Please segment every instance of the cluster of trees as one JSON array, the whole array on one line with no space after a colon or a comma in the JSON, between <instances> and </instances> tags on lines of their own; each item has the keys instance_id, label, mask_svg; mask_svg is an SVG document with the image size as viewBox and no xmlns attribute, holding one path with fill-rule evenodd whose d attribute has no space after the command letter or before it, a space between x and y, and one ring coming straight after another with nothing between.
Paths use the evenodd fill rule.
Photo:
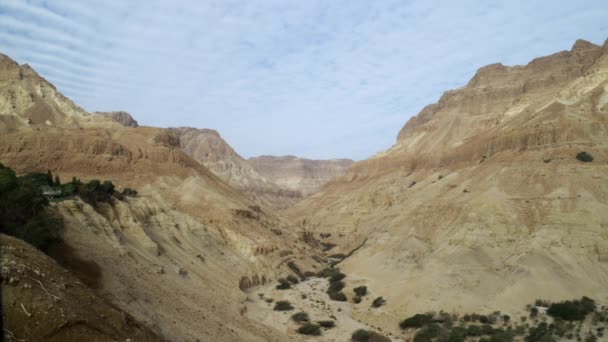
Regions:
<instances>
[{"instance_id":1,"label":"cluster of trees","mask_svg":"<svg viewBox=\"0 0 608 342\"><path fill-rule=\"evenodd\" d=\"M77 196L94 207L100 202L111 202L113 198L121 199L125 196L137 196L137 191L126 187L122 192L117 191L111 181L92 180L85 183L74 177L71 181L63 184L58 176L53 176L50 170L46 173L33 172L18 177L14 171L0 163L0 232L24 240L39 249L46 251L55 242L60 241L60 231L63 226L62 219L47 209L49 202L43 192L46 188L58 192L58 197Z\"/></svg>"},{"instance_id":2,"label":"cluster of trees","mask_svg":"<svg viewBox=\"0 0 608 342\"><path fill-rule=\"evenodd\" d=\"M0 232L24 240L39 249L45 251L55 242L60 240L60 230L63 226L62 220L47 210L48 200L40 193L40 185L47 185L55 181L47 174L31 174L21 177L17 177L14 171L0 163Z\"/></svg>"}]
</instances>

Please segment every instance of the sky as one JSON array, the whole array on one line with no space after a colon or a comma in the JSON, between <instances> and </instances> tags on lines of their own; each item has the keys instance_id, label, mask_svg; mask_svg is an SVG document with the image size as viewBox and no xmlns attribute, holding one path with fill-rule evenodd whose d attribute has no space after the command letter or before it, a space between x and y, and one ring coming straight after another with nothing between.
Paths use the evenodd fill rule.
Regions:
<instances>
[{"instance_id":1,"label":"sky","mask_svg":"<svg viewBox=\"0 0 608 342\"><path fill-rule=\"evenodd\" d=\"M399 130L411 116L438 99L443 92L466 84L478 68L496 62L511 65L525 64L534 58L568 49L580 38L602 45L608 36L608 0L551 1L517 0L508 1L310 0L205 1L201 0L132 1L116 0L0 0L0 51L21 63L28 63L67 96L88 111L128 110L142 125L165 127L186 126L215 129L244 157L263 155L294 155L316 159L339 158L364 159L394 144Z\"/></svg>"}]
</instances>

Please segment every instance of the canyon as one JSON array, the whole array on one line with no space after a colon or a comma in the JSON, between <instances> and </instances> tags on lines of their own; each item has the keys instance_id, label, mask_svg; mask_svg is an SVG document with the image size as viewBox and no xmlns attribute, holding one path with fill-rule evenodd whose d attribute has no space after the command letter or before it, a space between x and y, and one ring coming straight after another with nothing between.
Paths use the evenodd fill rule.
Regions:
<instances>
[{"instance_id":1,"label":"canyon","mask_svg":"<svg viewBox=\"0 0 608 342\"><path fill-rule=\"evenodd\" d=\"M62 179L109 179L120 189L137 189L138 195L93 206L77 197L51 202L48 209L63 219L62 243L49 257L16 239L2 235L2 312L13 335L35 340L54 333L55 339L265 341L307 340L287 314L272 310L277 300L287 300L319 321L334 318L338 325L311 339L345 341L356 328L380 331L396 342L413 337L398 326L402 319L418 313L434 312L463 313L500 311L514 317L527 315L526 305L540 298L553 301L589 296L605 304L608 290L608 41L601 46L578 39L570 50L539 58L519 67L494 64L481 68L465 86L449 91L404 124L393 146L365 160L311 160L292 156L243 158L215 130L189 127L161 128L142 126L127 112L87 113L29 67L0 54L0 162L20 174L51 171ZM331 301L325 291L331 282L318 275L329 266L344 272L344 301ZM277 281L290 275L298 280L286 290L277 289ZM43 305L33 305L41 299L67 315L61 320ZM356 304L354 289L365 285L369 294ZM39 330L26 332L18 322L39 323ZM84 312L76 303L89 300L93 309ZM381 296L385 302L376 308L371 302ZM576 158L584 152L593 159Z\"/></svg>"}]
</instances>

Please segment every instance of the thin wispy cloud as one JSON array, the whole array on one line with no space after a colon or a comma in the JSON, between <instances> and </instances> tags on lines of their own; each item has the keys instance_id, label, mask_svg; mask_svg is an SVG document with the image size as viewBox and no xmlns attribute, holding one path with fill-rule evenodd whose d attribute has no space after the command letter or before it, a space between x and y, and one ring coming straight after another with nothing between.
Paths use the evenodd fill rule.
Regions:
<instances>
[{"instance_id":1,"label":"thin wispy cloud","mask_svg":"<svg viewBox=\"0 0 608 342\"><path fill-rule=\"evenodd\" d=\"M533 58L570 48L576 39L581 38L600 44L608 37L608 4L604 1L557 2L553 1L298 1L135 1L1 0L0 5L0 51L23 63L28 63L69 97L88 110L128 110L143 124L158 126L191 126L217 129L243 156L266 154L292 154L315 158L350 157L358 160L390 146L403 124L426 104L436 101L443 91L465 84L478 68L489 63L524 64Z\"/></svg>"}]
</instances>

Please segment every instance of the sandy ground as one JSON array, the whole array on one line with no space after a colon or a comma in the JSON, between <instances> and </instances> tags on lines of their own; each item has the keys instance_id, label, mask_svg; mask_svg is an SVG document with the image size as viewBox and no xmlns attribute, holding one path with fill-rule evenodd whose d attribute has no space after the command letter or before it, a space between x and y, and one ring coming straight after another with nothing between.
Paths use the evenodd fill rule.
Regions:
<instances>
[{"instance_id":1,"label":"sandy ground","mask_svg":"<svg viewBox=\"0 0 608 342\"><path fill-rule=\"evenodd\" d=\"M377 330L351 317L355 305L369 306L372 300L368 294L360 304L354 304L350 302L340 302L331 300L326 293L327 288L329 284L326 278L312 278L299 283L288 290L275 290L276 283L258 287L252 290L245 304L247 309L246 316L256 321L292 336L296 340L335 341L343 341L348 340L354 331L358 329ZM316 322L322 320L334 320L336 325L333 329L322 329L322 335L317 337L310 337L298 334L296 331L300 325L291 319L292 314L303 311L309 314L311 322ZM273 311L275 302L281 300L287 300L294 306L294 310L286 311ZM266 302L267 298L273 298L273 303ZM393 339L391 341L404 341L401 339Z\"/></svg>"}]
</instances>

